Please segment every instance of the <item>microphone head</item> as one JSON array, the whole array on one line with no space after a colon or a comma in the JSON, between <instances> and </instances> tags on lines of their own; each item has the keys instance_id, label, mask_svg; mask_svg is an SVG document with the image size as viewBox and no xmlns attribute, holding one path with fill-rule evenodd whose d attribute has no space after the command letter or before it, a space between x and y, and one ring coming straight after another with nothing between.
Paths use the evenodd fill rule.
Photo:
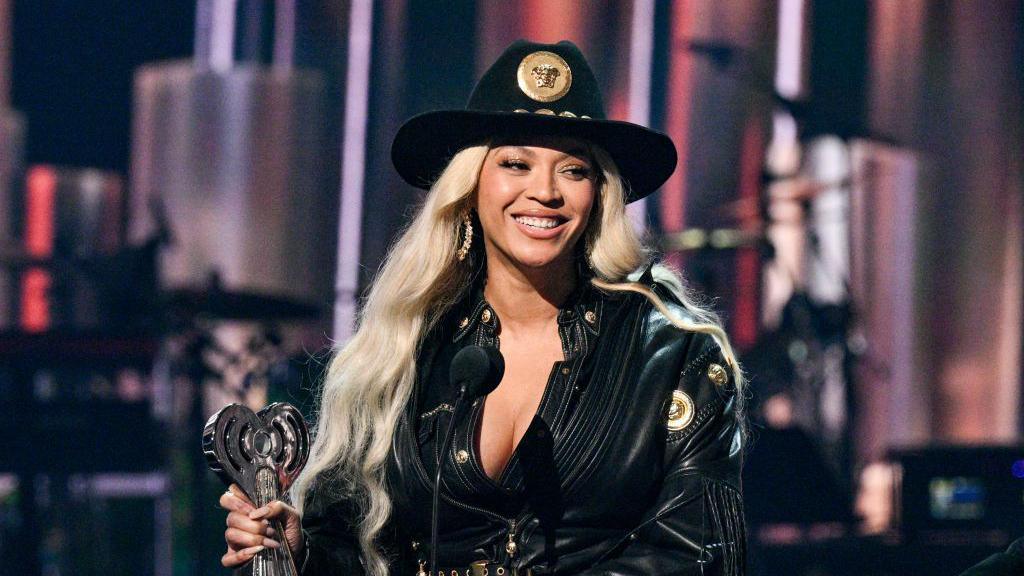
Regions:
<instances>
[{"instance_id":1,"label":"microphone head","mask_svg":"<svg viewBox=\"0 0 1024 576\"><path fill-rule=\"evenodd\" d=\"M503 356L499 350L495 347L485 347L482 349L488 354L490 371L488 377L476 392L475 396L485 396L491 393L498 386L504 375L505 365Z\"/></svg>"},{"instance_id":2,"label":"microphone head","mask_svg":"<svg viewBox=\"0 0 1024 576\"><path fill-rule=\"evenodd\" d=\"M449 373L451 383L468 399L485 396L495 389L503 376L504 370L504 363L503 356L496 348L471 345L460 350L454 357L451 363Z\"/></svg>"}]
</instances>

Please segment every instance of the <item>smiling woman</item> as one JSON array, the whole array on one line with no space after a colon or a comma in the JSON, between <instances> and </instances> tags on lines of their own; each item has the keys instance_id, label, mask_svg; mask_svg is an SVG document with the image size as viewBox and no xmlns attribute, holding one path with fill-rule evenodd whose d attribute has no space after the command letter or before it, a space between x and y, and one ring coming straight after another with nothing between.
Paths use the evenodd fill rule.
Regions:
<instances>
[{"instance_id":1,"label":"smiling woman","mask_svg":"<svg viewBox=\"0 0 1024 576\"><path fill-rule=\"evenodd\" d=\"M653 192L675 169L675 151L668 137L637 125L605 119L598 86L583 56L571 42L543 45L520 41L509 47L478 83L466 110L431 112L409 120L397 134L391 155L400 174L410 183L430 188L422 207L390 253L367 298L357 333L336 355L324 381L311 459L291 491L294 507L278 502L257 510L231 493L221 498L228 515L226 566L243 564L263 546L283 545L264 519L285 520L284 540L302 562L303 574L568 574L742 574L746 549L738 478L743 445L742 374L717 318L693 304L677 275L651 262L625 214L625 204ZM468 344L501 348L505 372L492 393L455 414L449 364ZM432 498L440 495L438 545L432 546ZM451 448L442 439L447 429L455 429Z\"/></svg>"},{"instance_id":2,"label":"smiling woman","mask_svg":"<svg viewBox=\"0 0 1024 576\"><path fill-rule=\"evenodd\" d=\"M576 140L553 140L546 146L501 146L488 151L481 170L477 194L477 211L483 231L489 270L495 271L497 266L510 267L522 274L536 273L536 269L550 267L549 271L566 278L574 275L574 247L588 225L595 196L596 171L590 167L594 163L585 147Z\"/></svg>"}]
</instances>

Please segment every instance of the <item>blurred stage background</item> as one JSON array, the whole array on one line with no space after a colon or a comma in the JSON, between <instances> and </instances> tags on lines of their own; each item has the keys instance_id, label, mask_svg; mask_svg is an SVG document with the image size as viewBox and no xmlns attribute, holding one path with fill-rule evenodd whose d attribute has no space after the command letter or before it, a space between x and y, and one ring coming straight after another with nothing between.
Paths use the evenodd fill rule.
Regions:
<instances>
[{"instance_id":1,"label":"blurred stage background","mask_svg":"<svg viewBox=\"0 0 1024 576\"><path fill-rule=\"evenodd\" d=\"M421 196L393 173L388 155L391 138L404 118L432 108L461 107L481 71L515 38L578 43L603 82L609 114L668 132L681 153L675 177L630 215L725 317L752 381L753 443L744 477L753 575L955 574L1024 533L1024 456L1021 411L1024 226L1024 3L1020 0L947 1L703 0L482 1L366 0L0 0L0 438L0 575L221 574L223 516L215 502L222 488L203 462L198 439L205 419L224 403L288 400L306 410L329 345L347 338L358 301L388 245Z\"/></svg>"}]
</instances>

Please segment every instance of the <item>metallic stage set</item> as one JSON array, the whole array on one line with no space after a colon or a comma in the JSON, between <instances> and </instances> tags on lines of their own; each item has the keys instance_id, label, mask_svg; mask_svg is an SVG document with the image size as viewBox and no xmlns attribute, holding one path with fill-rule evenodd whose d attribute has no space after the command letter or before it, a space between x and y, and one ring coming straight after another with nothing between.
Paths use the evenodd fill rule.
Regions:
<instances>
[{"instance_id":1,"label":"metallic stage set","mask_svg":"<svg viewBox=\"0 0 1024 576\"><path fill-rule=\"evenodd\" d=\"M0 453L0 576L222 574L224 513L215 504L227 481L261 502L285 491L307 457L314 390L332 346L350 336L361 294L421 193L398 180L387 152L399 123L425 109L461 107L479 73L512 39L574 40L595 64L611 116L650 126L670 135L680 152L680 167L659 193L629 206L631 218L722 314L751 381L752 446L744 468L750 575L956 574L1024 535L1024 456L1021 395L1024 285L1024 2L974 2L633 0L389 1L200 0L196 3L0 0L0 399L4 448ZM248 570L256 574L294 574L290 556L267 549ZM76 99L95 94L121 95L92 106L119 114L113 123Z\"/></svg>"}]
</instances>

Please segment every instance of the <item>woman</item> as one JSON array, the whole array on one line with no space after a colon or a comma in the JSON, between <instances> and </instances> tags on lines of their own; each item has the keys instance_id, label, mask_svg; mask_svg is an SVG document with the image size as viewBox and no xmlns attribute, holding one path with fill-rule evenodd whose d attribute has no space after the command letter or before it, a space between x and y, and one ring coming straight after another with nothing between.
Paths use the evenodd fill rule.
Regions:
<instances>
[{"instance_id":1,"label":"woman","mask_svg":"<svg viewBox=\"0 0 1024 576\"><path fill-rule=\"evenodd\" d=\"M739 480L742 439L742 377L727 339L713 316L691 303L676 277L662 267L646 265L647 255L626 217L625 204L657 189L675 169L676 153L668 137L633 124L606 120L594 75L575 45L564 41L550 46L521 41L510 46L477 84L466 110L430 112L412 119L400 129L391 152L397 170L410 184L430 187L424 205L390 253L366 301L358 331L331 363L323 388L310 462L291 490L292 507L279 502L255 511L237 490L220 498L228 513L226 566L242 565L264 546L281 546L266 519L285 520L285 541L308 574L654 574L741 574L745 546ZM507 367L496 390L453 419L447 368L456 352L470 344L500 347ZM443 464L437 566L429 566L433 478L439 461ZM453 423L454 445L441 455L442 437Z\"/></svg>"}]
</instances>

